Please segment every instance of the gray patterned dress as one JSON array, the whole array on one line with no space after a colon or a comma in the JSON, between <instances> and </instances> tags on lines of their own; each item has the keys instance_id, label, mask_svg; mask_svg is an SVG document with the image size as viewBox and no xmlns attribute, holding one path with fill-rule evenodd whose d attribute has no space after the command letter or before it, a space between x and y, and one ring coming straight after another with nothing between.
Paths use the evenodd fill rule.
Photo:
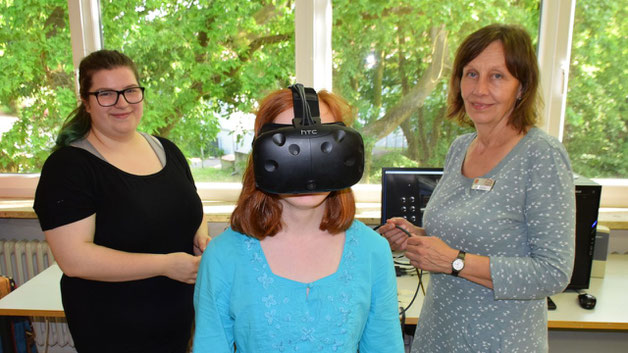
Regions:
<instances>
[{"instance_id":1,"label":"gray patterned dress","mask_svg":"<svg viewBox=\"0 0 628 353\"><path fill-rule=\"evenodd\" d=\"M473 180L462 175L461 170L466 151L477 133L462 135L453 142L446 159L444 175L434 192L425 212L423 221L428 235L440 237L451 247L475 254L489 256L493 290L464 279L445 274L432 274L412 347L412 352L544 352L548 351L547 336L547 314L545 297L562 291L569 282L573 265L575 224L575 197L572 171L567 154L560 142L537 128L532 128L503 160L492 170L482 177L494 179L494 187L489 191L471 189Z\"/></svg>"}]
</instances>

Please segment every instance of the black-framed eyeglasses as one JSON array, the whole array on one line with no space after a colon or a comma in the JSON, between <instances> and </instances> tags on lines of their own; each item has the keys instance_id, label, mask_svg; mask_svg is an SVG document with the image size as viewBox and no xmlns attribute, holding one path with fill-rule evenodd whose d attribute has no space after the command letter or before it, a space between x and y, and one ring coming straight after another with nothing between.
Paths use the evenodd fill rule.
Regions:
<instances>
[{"instance_id":1,"label":"black-framed eyeglasses","mask_svg":"<svg viewBox=\"0 0 628 353\"><path fill-rule=\"evenodd\" d=\"M102 90L94 92L88 92L88 94L96 96L97 101L101 107L108 107L116 105L121 94L128 104L136 104L141 102L144 98L144 87L132 87L121 90Z\"/></svg>"}]
</instances>

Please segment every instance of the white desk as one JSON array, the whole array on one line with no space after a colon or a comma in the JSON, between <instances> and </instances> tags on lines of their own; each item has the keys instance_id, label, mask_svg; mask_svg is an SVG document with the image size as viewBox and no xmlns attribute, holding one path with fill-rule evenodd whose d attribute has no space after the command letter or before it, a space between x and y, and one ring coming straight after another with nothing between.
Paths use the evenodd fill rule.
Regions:
<instances>
[{"instance_id":1,"label":"white desk","mask_svg":"<svg viewBox=\"0 0 628 353\"><path fill-rule=\"evenodd\" d=\"M61 299L60 286L59 284L62 273L59 267L55 263L10 293L0 300L0 315L5 316L27 316L50 317L65 317Z\"/></svg>"},{"instance_id":2,"label":"white desk","mask_svg":"<svg viewBox=\"0 0 628 353\"><path fill-rule=\"evenodd\" d=\"M579 306L576 292L565 292L551 297L557 306L556 310L548 312L549 328L572 329L617 330L628 330L628 305L626 298L628 291L628 255L609 255L604 278L591 278L589 288L584 291L595 296L597 300L595 308L591 310L584 309Z\"/></svg>"},{"instance_id":3,"label":"white desk","mask_svg":"<svg viewBox=\"0 0 628 353\"><path fill-rule=\"evenodd\" d=\"M592 310L587 310L580 307L577 301L577 293L573 292L560 293L552 297L557 306L557 310L549 311L549 317L548 328L553 329L624 330L628 330L628 305L625 298L628 291L628 255L609 255L606 270L605 278L591 278L590 287L587 292L597 297L597 306ZM61 301L59 283L62 273L58 265L54 264L0 300L0 315L55 317L65 317ZM417 286L417 276L398 277L398 289L400 305L405 307L409 302ZM424 296L420 291L415 301L406 314L406 323L412 325L417 323ZM424 282L426 287L429 280L429 275L424 275Z\"/></svg>"},{"instance_id":4,"label":"white desk","mask_svg":"<svg viewBox=\"0 0 628 353\"><path fill-rule=\"evenodd\" d=\"M628 330L628 304L625 299L628 292L628 255L608 255L605 278L591 278L589 289L585 290L597 298L596 308L590 310L583 309L579 306L576 292L570 291L551 296L556 305L558 309L548 312L548 328L554 329L618 330ZM418 280L416 276L398 277L398 290L400 306L404 307L409 303L416 288ZM406 324L416 324L418 319L424 296L420 291L415 301L406 314ZM424 275L423 279L426 289L429 275Z\"/></svg>"},{"instance_id":5,"label":"white desk","mask_svg":"<svg viewBox=\"0 0 628 353\"><path fill-rule=\"evenodd\" d=\"M65 314L63 309L60 290L60 281L62 272L56 263L55 263L10 293L0 300L0 315L5 316L17 316L44 317L46 326L45 330L44 353L48 353L49 345L50 323L50 318L58 317L64 318Z\"/></svg>"}]
</instances>

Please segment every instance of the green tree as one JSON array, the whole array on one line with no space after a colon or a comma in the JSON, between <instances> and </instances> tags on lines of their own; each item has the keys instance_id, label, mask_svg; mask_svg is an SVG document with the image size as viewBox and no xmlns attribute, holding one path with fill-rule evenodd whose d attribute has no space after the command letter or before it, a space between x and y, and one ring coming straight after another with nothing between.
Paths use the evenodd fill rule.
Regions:
<instances>
[{"instance_id":1,"label":"green tree","mask_svg":"<svg viewBox=\"0 0 628 353\"><path fill-rule=\"evenodd\" d=\"M569 153L574 171L586 177L600 177L623 178L628 177L628 69L623 61L628 55L628 24L625 20L628 16L628 1L582 1L577 3L572 48L564 143Z\"/></svg>"},{"instance_id":2,"label":"green tree","mask_svg":"<svg viewBox=\"0 0 628 353\"><path fill-rule=\"evenodd\" d=\"M214 1L177 1L145 0L139 8L134 1L101 1L105 47L120 48L143 66L142 76L146 77L145 83L152 95L142 126L144 130L183 141L201 135L207 136L200 145L207 145L215 136L218 131L217 120L219 116L227 117L234 111L251 111L255 101L271 90L287 85L294 74L293 13L290 1L260 1L242 2L222 0Z\"/></svg>"},{"instance_id":3,"label":"green tree","mask_svg":"<svg viewBox=\"0 0 628 353\"><path fill-rule=\"evenodd\" d=\"M63 120L75 106L74 83L67 6L64 1L54 0L26 0L22 1L0 0L0 71L0 107L7 113L20 118L9 131L1 136L0 147L0 172L31 172L39 170L49 153L49 148L58 128Z\"/></svg>"},{"instance_id":4,"label":"green tree","mask_svg":"<svg viewBox=\"0 0 628 353\"><path fill-rule=\"evenodd\" d=\"M161 0L125 1L101 0L104 46L109 49L120 49L137 61L146 91L146 108L140 129L172 139L191 157L202 156L209 149L219 129L218 118L227 118L235 112L252 112L257 100L272 90L292 84L294 79L294 0L229 1L225 0ZM379 0L333 0L333 90L348 99L355 108L357 118L354 126L362 132L367 145L366 181L377 182L380 166L442 166L449 145L456 136L467 131L444 118L448 80L455 50L463 38L480 27L496 22L521 24L537 40L540 0L421 0L401 1ZM72 71L67 6L62 0L0 0L0 108L19 117L19 121L0 139L0 171L25 172L38 170L48 154L60 124L76 104ZM620 60L626 56L626 7L623 1L578 2L565 141L577 172L589 176L607 175L626 176L626 70ZM405 141L403 149L385 150L374 147L377 141L395 131L401 131Z\"/></svg>"},{"instance_id":5,"label":"green tree","mask_svg":"<svg viewBox=\"0 0 628 353\"><path fill-rule=\"evenodd\" d=\"M358 124L367 144L367 150L371 150L377 141L400 128L408 145L402 152L404 158L396 158L401 166L442 166L449 145L455 136L466 131L445 119L447 84L455 50L462 39L480 27L496 22L521 24L536 38L539 18L539 0L445 1L434 2L429 0L401 1L337 0L334 4L333 46L334 50L334 90L347 98L358 109ZM369 159L373 155L367 151L366 178L379 175L380 162Z\"/></svg>"},{"instance_id":6,"label":"green tree","mask_svg":"<svg viewBox=\"0 0 628 353\"><path fill-rule=\"evenodd\" d=\"M146 0L142 2L101 0L104 48L122 50L136 62L140 71L141 82L146 88L145 112L140 126L141 130L169 138L180 144L187 156L198 156L207 149L219 130L217 117L229 117L233 111L251 111L255 101L271 90L288 85L294 75L294 21L292 1L273 0L245 2L223 1ZM0 0L1 17L0 44L2 65L0 99L10 113L18 116L19 120L0 142L1 171L24 172L38 170L48 155L61 122L76 105L74 90L67 7L64 0L16 1Z\"/></svg>"}]
</instances>

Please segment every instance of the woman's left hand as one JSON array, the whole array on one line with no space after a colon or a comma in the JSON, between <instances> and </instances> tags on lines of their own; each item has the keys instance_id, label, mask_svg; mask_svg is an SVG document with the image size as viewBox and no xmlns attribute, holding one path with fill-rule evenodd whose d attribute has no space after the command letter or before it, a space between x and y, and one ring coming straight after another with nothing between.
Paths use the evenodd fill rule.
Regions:
<instances>
[{"instance_id":1,"label":"woman's left hand","mask_svg":"<svg viewBox=\"0 0 628 353\"><path fill-rule=\"evenodd\" d=\"M412 265L416 268L433 272L451 273L451 263L456 258L458 251L450 247L443 241L439 238L431 236L414 236L407 239L407 245L405 255L410 261Z\"/></svg>"},{"instance_id":2,"label":"woman's left hand","mask_svg":"<svg viewBox=\"0 0 628 353\"><path fill-rule=\"evenodd\" d=\"M206 248L211 239L208 235L203 233L204 232L197 232L194 238L194 250L193 248L194 255L202 255L202 254Z\"/></svg>"},{"instance_id":3,"label":"woman's left hand","mask_svg":"<svg viewBox=\"0 0 628 353\"><path fill-rule=\"evenodd\" d=\"M203 214L201 222L199 227L195 234L193 242L193 253L197 256L202 255L211 239L208 233L207 219L207 215Z\"/></svg>"}]
</instances>

